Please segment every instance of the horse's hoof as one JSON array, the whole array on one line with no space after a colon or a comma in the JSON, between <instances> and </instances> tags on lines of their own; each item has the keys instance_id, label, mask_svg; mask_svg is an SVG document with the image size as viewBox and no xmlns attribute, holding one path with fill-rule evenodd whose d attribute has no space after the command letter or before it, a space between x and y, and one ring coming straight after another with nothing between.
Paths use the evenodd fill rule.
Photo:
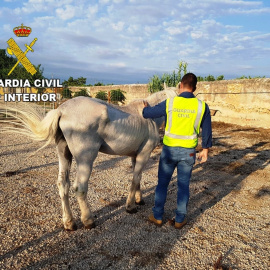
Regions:
<instances>
[{"instance_id":1,"label":"horse's hoof","mask_svg":"<svg viewBox=\"0 0 270 270\"><path fill-rule=\"evenodd\" d=\"M139 201L141 202L135 202L137 206L138 205L145 205L145 201L143 200Z\"/></svg>"},{"instance_id":2,"label":"horse's hoof","mask_svg":"<svg viewBox=\"0 0 270 270\"><path fill-rule=\"evenodd\" d=\"M73 223L67 226L64 226L65 230L68 231L76 231L77 230L77 226L75 222L73 222Z\"/></svg>"},{"instance_id":3,"label":"horse's hoof","mask_svg":"<svg viewBox=\"0 0 270 270\"><path fill-rule=\"evenodd\" d=\"M130 210L128 209L126 209L126 212L130 214L134 214L138 212L137 208L134 208Z\"/></svg>"},{"instance_id":4,"label":"horse's hoof","mask_svg":"<svg viewBox=\"0 0 270 270\"><path fill-rule=\"evenodd\" d=\"M96 224L94 223L90 224L83 226L86 228L84 229L89 229L90 230L96 227Z\"/></svg>"}]
</instances>

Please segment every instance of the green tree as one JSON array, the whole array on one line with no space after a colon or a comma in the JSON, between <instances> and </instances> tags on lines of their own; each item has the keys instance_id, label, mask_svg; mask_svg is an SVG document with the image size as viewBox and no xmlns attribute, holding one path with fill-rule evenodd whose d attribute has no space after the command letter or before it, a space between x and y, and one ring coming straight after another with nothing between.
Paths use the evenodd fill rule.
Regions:
<instances>
[{"instance_id":1,"label":"green tree","mask_svg":"<svg viewBox=\"0 0 270 270\"><path fill-rule=\"evenodd\" d=\"M71 75L68 80L66 80L61 84L66 87L71 86L82 86L86 85L86 78L82 77L77 78L79 79L74 79Z\"/></svg>"},{"instance_id":2,"label":"green tree","mask_svg":"<svg viewBox=\"0 0 270 270\"><path fill-rule=\"evenodd\" d=\"M216 79L217 81L224 80L224 75L220 75L219 76L218 75Z\"/></svg>"},{"instance_id":3,"label":"green tree","mask_svg":"<svg viewBox=\"0 0 270 270\"><path fill-rule=\"evenodd\" d=\"M86 84L86 78L82 77L79 77L77 80L78 87L79 86L87 85Z\"/></svg>"},{"instance_id":4,"label":"green tree","mask_svg":"<svg viewBox=\"0 0 270 270\"><path fill-rule=\"evenodd\" d=\"M16 63L17 62L15 58L7 56L5 51L4 49L0 49L0 79L5 80L8 76L7 75L11 69ZM13 77L8 77L10 78L12 78ZM13 74L12 72L11 76Z\"/></svg>"},{"instance_id":5,"label":"green tree","mask_svg":"<svg viewBox=\"0 0 270 270\"><path fill-rule=\"evenodd\" d=\"M35 79L44 79L43 73L44 69L43 68L42 69L40 64L36 66L35 64L34 66L37 71L34 75L32 75L20 64L17 65L17 66L9 76L8 75L8 74L13 67L17 62L17 59L11 56L7 55L4 49L0 49L0 79L4 80L5 79L18 79L29 80L30 84L33 85Z\"/></svg>"},{"instance_id":6,"label":"green tree","mask_svg":"<svg viewBox=\"0 0 270 270\"><path fill-rule=\"evenodd\" d=\"M100 82L98 82L93 85L95 86L104 86L104 84Z\"/></svg>"},{"instance_id":7,"label":"green tree","mask_svg":"<svg viewBox=\"0 0 270 270\"><path fill-rule=\"evenodd\" d=\"M72 86L74 82L74 79L71 75L67 81L67 84L65 80L63 83L63 84L68 86Z\"/></svg>"},{"instance_id":8,"label":"green tree","mask_svg":"<svg viewBox=\"0 0 270 270\"><path fill-rule=\"evenodd\" d=\"M212 75L207 75L209 76L205 77L205 81L215 81L215 77Z\"/></svg>"}]
</instances>

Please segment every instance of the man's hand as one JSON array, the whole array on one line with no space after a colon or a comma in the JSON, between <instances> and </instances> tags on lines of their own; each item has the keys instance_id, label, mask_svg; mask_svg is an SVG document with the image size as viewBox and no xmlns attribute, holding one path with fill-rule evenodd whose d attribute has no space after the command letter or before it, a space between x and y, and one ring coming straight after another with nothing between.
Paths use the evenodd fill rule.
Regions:
<instances>
[{"instance_id":1,"label":"man's hand","mask_svg":"<svg viewBox=\"0 0 270 270\"><path fill-rule=\"evenodd\" d=\"M200 160L200 163L205 163L207 161L208 157L208 153L209 149L205 149L207 148L204 149L200 152L198 156L198 160Z\"/></svg>"},{"instance_id":2,"label":"man's hand","mask_svg":"<svg viewBox=\"0 0 270 270\"><path fill-rule=\"evenodd\" d=\"M145 100L143 100L144 106L145 107L149 107L150 106L148 102Z\"/></svg>"}]
</instances>

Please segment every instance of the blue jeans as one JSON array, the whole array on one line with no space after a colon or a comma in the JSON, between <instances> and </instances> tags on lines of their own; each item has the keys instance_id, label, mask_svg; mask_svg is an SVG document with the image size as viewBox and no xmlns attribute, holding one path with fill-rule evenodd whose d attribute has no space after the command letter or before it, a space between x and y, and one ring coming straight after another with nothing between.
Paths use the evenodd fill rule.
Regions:
<instances>
[{"instance_id":1,"label":"blue jeans","mask_svg":"<svg viewBox=\"0 0 270 270\"><path fill-rule=\"evenodd\" d=\"M186 215L187 211L187 207L189 199L189 185L193 166L195 162L196 152L194 148L171 147L164 145L160 158L159 164L158 177L158 184L156 188L155 195L155 204L153 208L154 217L161 221L164 213L164 206L166 201L167 193L168 186L176 166L177 168L177 182L178 186L177 199L177 206L175 220L177 222L182 222Z\"/></svg>"}]
</instances>

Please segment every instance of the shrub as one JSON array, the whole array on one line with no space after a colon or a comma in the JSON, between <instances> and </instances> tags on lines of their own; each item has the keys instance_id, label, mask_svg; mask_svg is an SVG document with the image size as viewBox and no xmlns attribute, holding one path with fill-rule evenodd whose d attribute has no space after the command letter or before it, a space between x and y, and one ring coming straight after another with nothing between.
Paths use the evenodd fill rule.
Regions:
<instances>
[{"instance_id":1,"label":"shrub","mask_svg":"<svg viewBox=\"0 0 270 270\"><path fill-rule=\"evenodd\" d=\"M72 98L72 91L70 89L66 88L64 88L62 92L62 96L64 99L68 98Z\"/></svg>"},{"instance_id":2,"label":"shrub","mask_svg":"<svg viewBox=\"0 0 270 270\"><path fill-rule=\"evenodd\" d=\"M110 93L110 101L113 103L117 104L118 102L125 103L123 102L127 99L126 98L124 94L125 92L126 94L126 92L119 89L114 89L116 90L111 90Z\"/></svg>"},{"instance_id":3,"label":"shrub","mask_svg":"<svg viewBox=\"0 0 270 270\"><path fill-rule=\"evenodd\" d=\"M253 77L249 76L248 77L244 75L235 79L252 79L261 78L265 78L265 76L257 76Z\"/></svg>"},{"instance_id":4,"label":"shrub","mask_svg":"<svg viewBox=\"0 0 270 270\"><path fill-rule=\"evenodd\" d=\"M150 93L154 93L160 91L164 89L163 86L162 82L158 75L154 75L150 80L148 84L148 89Z\"/></svg>"},{"instance_id":5,"label":"shrub","mask_svg":"<svg viewBox=\"0 0 270 270\"><path fill-rule=\"evenodd\" d=\"M44 87L39 87L37 91L38 94L43 94L45 92L46 88Z\"/></svg>"},{"instance_id":6,"label":"shrub","mask_svg":"<svg viewBox=\"0 0 270 270\"><path fill-rule=\"evenodd\" d=\"M81 96L88 96L89 98L89 95L86 88L81 88L80 91L76 92L75 91L74 97Z\"/></svg>"},{"instance_id":7,"label":"shrub","mask_svg":"<svg viewBox=\"0 0 270 270\"><path fill-rule=\"evenodd\" d=\"M181 80L182 78L182 73L184 76L187 72L187 68L188 64L186 62L182 61L181 60L178 64L178 69L177 74L174 70L170 75L169 73L165 73L160 77L157 75L155 75L149 80L148 87L149 92L153 93L156 92L160 91L164 89L164 83L165 83L167 87L176 87Z\"/></svg>"},{"instance_id":8,"label":"shrub","mask_svg":"<svg viewBox=\"0 0 270 270\"><path fill-rule=\"evenodd\" d=\"M108 100L108 95L106 91L99 91L98 93L97 91L95 98L100 99L106 101Z\"/></svg>"}]
</instances>

